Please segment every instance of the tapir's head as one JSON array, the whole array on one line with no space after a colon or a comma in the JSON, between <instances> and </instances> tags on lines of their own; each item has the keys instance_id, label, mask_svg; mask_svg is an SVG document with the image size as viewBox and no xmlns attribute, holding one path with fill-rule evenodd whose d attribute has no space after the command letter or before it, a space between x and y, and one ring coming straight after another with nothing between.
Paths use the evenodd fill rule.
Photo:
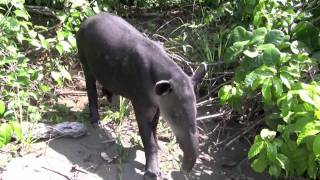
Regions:
<instances>
[{"instance_id":1,"label":"tapir's head","mask_svg":"<svg viewBox=\"0 0 320 180\"><path fill-rule=\"evenodd\" d=\"M207 68L205 64L203 64L194 72L193 76L189 77L184 74L181 76L173 77L170 79L158 81L155 86L155 92L158 97L159 101L160 111L165 120L167 121L172 129L183 152L184 153L182 166L182 170L189 172L194 165L198 155L198 134L196 120L196 100L194 91L194 87L201 81L205 74Z\"/></svg>"}]
</instances>

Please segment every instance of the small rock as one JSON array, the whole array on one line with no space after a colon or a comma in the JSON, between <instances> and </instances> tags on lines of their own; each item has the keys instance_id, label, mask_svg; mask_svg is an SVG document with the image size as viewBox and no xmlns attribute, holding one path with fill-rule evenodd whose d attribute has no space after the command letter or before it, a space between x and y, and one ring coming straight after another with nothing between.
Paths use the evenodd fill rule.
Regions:
<instances>
[{"instance_id":1,"label":"small rock","mask_svg":"<svg viewBox=\"0 0 320 180\"><path fill-rule=\"evenodd\" d=\"M114 160L113 159L109 157L109 155L105 152L101 152L101 154L100 154L103 160L104 159L106 161L108 162L106 163L110 163Z\"/></svg>"}]
</instances>

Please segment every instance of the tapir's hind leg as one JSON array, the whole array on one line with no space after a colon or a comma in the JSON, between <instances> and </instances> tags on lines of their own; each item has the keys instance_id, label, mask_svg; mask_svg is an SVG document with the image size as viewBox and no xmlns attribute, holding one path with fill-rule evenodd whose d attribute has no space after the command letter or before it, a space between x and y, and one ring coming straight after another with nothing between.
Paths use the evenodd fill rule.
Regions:
<instances>
[{"instance_id":1,"label":"tapir's hind leg","mask_svg":"<svg viewBox=\"0 0 320 180\"><path fill-rule=\"evenodd\" d=\"M156 106L150 105L143 105L139 103L132 102L138 124L140 134L144 147L145 154L146 160L145 175L145 179L151 178L155 178L160 175L158 165L158 146L155 135L156 131L155 130L157 123L154 123L154 119L158 111Z\"/></svg>"}]
</instances>

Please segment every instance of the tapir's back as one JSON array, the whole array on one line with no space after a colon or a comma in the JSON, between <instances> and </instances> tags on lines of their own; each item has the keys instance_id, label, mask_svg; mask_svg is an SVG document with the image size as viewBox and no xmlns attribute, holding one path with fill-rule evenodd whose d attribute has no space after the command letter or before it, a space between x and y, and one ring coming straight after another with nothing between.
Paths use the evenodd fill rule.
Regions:
<instances>
[{"instance_id":1,"label":"tapir's back","mask_svg":"<svg viewBox=\"0 0 320 180\"><path fill-rule=\"evenodd\" d=\"M90 71L101 84L114 93L122 95L130 98L130 96L138 96L139 93L144 96L152 90L153 82L153 77L152 73L156 73L161 66L166 67L165 69L172 67L177 66L172 60L168 58L164 50L157 45L152 41L145 37L131 25L119 17L106 13L100 13L100 14L90 17L81 25L77 37L77 42L80 59L81 60L85 71ZM157 78L161 78L157 74ZM171 77L165 77L169 79ZM153 69L152 67L157 67Z\"/></svg>"}]
</instances>

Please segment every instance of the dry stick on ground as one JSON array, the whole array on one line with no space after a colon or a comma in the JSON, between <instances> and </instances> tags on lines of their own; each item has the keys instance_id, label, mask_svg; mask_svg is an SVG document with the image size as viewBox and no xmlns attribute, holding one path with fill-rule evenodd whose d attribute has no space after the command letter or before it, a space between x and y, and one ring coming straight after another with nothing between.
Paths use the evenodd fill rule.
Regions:
<instances>
[{"instance_id":1,"label":"dry stick on ground","mask_svg":"<svg viewBox=\"0 0 320 180\"><path fill-rule=\"evenodd\" d=\"M198 101L202 101L208 98L209 96L210 98L210 95L220 89L220 87L222 87L224 85L228 84L233 80L228 80L230 81L227 81L218 85L218 86L209 91L209 93L205 96L199 99Z\"/></svg>"},{"instance_id":2,"label":"dry stick on ground","mask_svg":"<svg viewBox=\"0 0 320 180\"><path fill-rule=\"evenodd\" d=\"M221 117L226 114L225 111L224 113L220 113L207 115L205 116L199 117L195 120L199 121L202 121L207 119L218 118L216 117Z\"/></svg>"},{"instance_id":3,"label":"dry stick on ground","mask_svg":"<svg viewBox=\"0 0 320 180\"><path fill-rule=\"evenodd\" d=\"M230 141L227 141L229 142L225 144L224 149L226 149L227 148L237 140L253 129L258 125L262 123L264 120L265 119L261 119L257 121L247 128L245 128L245 130L239 133L232 137Z\"/></svg>"},{"instance_id":4,"label":"dry stick on ground","mask_svg":"<svg viewBox=\"0 0 320 180\"><path fill-rule=\"evenodd\" d=\"M57 171L46 167L42 166L42 168L57 174L60 175L69 180L72 180L72 178L68 177L68 176Z\"/></svg>"}]
</instances>

